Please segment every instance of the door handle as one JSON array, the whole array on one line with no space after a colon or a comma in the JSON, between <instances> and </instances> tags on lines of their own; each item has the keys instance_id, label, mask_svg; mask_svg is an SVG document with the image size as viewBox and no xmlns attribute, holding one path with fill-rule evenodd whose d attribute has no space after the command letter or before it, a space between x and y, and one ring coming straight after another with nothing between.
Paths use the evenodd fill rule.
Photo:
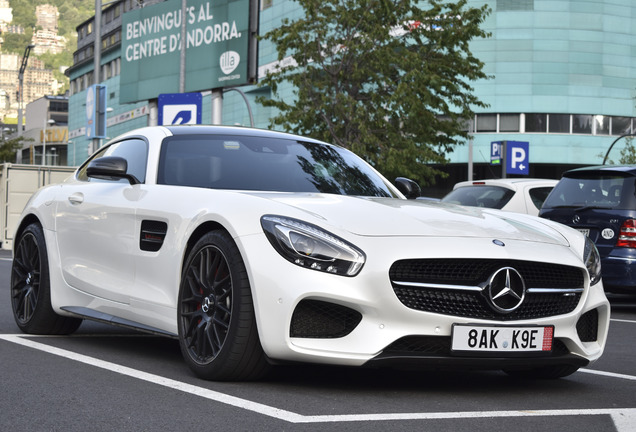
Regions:
<instances>
[{"instance_id":1,"label":"door handle","mask_svg":"<svg viewBox=\"0 0 636 432\"><path fill-rule=\"evenodd\" d=\"M74 193L68 197L68 201L72 204L79 204L83 203L84 197L82 193Z\"/></svg>"}]
</instances>

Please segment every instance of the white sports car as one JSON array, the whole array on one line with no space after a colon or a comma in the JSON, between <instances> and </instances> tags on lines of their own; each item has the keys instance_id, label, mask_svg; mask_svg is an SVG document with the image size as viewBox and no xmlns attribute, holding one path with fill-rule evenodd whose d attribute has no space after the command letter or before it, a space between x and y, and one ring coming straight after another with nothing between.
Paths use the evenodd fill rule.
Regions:
<instances>
[{"instance_id":1,"label":"white sports car","mask_svg":"<svg viewBox=\"0 0 636 432\"><path fill-rule=\"evenodd\" d=\"M19 328L31 334L66 334L75 331L85 318L178 338L186 362L199 377L221 380L244 380L260 378L273 363L300 362L361 366L402 366L428 368L500 369L517 376L563 377L601 357L607 337L610 309L600 277L599 257L592 241L569 227L526 215L415 200L420 187L401 177L394 186L350 151L312 139L270 131L218 126L146 127L120 136L92 155L67 182L42 189L28 201L16 233L11 281L11 305Z\"/></svg>"}]
</instances>

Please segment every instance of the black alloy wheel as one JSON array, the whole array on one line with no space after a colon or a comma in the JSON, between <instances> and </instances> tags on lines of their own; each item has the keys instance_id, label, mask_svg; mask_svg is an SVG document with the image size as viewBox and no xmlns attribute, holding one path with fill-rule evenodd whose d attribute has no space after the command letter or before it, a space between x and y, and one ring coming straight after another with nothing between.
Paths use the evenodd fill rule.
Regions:
<instances>
[{"instance_id":1,"label":"black alloy wheel","mask_svg":"<svg viewBox=\"0 0 636 432\"><path fill-rule=\"evenodd\" d=\"M247 380L260 378L268 368L267 360L260 344L254 314L250 286L244 264L237 247L229 235L222 231L213 231L203 236L195 245L189 254L183 271L178 302L178 326L181 349L188 366L199 376L206 379L221 380Z\"/></svg>"},{"instance_id":2,"label":"black alloy wheel","mask_svg":"<svg viewBox=\"0 0 636 432\"><path fill-rule=\"evenodd\" d=\"M73 332L78 328L82 321L81 319L61 316L54 312L51 305L51 296L47 249L42 229L39 224L34 223L28 226L21 235L15 248L11 273L11 304L16 323L23 332L31 334L68 334Z\"/></svg>"}]
</instances>

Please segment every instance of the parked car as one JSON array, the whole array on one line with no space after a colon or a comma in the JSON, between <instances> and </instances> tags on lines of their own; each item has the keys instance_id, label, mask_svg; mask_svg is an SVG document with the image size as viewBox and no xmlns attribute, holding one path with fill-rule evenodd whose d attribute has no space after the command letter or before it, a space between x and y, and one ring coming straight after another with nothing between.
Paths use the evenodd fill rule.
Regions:
<instances>
[{"instance_id":1,"label":"parked car","mask_svg":"<svg viewBox=\"0 0 636 432\"><path fill-rule=\"evenodd\" d=\"M572 227L580 231L593 240L601 256L603 280L607 292L636 294L636 166L621 166L605 165L576 169L565 172L557 185L545 201L540 216Z\"/></svg>"},{"instance_id":2,"label":"parked car","mask_svg":"<svg viewBox=\"0 0 636 432\"><path fill-rule=\"evenodd\" d=\"M542 205L551 190L558 181L547 179L515 178L494 179L467 181L457 183L451 192L442 198L442 202L452 203L461 205L483 207L528 214L537 216Z\"/></svg>"},{"instance_id":3,"label":"parked car","mask_svg":"<svg viewBox=\"0 0 636 432\"><path fill-rule=\"evenodd\" d=\"M563 225L525 215L405 199L419 195L419 186L401 177L394 186L360 158L345 149L301 136L244 128L194 125L144 128L119 136L94 153L66 183L41 189L27 203L16 231L11 279L11 305L19 329L30 334L65 334L73 332L85 318L178 338L185 361L200 378L222 380L244 380L262 377L271 363L306 362L356 366L391 366L502 369L512 374L554 378L570 374L601 357L606 341L610 308L603 289L596 249L587 237Z\"/></svg>"}]
</instances>

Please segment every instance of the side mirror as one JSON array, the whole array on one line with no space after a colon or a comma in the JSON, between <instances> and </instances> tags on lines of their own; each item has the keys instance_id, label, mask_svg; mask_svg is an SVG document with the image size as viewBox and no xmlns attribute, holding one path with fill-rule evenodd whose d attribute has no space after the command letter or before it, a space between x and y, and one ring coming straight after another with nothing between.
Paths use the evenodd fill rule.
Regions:
<instances>
[{"instance_id":1,"label":"side mirror","mask_svg":"<svg viewBox=\"0 0 636 432\"><path fill-rule=\"evenodd\" d=\"M123 158L115 156L107 156L92 160L87 167L86 172L88 177L97 178L107 180L115 180L123 178L127 179L131 185L138 184L141 182L134 176L127 173L127 161Z\"/></svg>"},{"instance_id":2,"label":"side mirror","mask_svg":"<svg viewBox=\"0 0 636 432\"><path fill-rule=\"evenodd\" d=\"M421 196L421 189L419 185L414 181L407 178L401 177L397 177L394 182L397 189L408 199L415 199Z\"/></svg>"}]
</instances>

